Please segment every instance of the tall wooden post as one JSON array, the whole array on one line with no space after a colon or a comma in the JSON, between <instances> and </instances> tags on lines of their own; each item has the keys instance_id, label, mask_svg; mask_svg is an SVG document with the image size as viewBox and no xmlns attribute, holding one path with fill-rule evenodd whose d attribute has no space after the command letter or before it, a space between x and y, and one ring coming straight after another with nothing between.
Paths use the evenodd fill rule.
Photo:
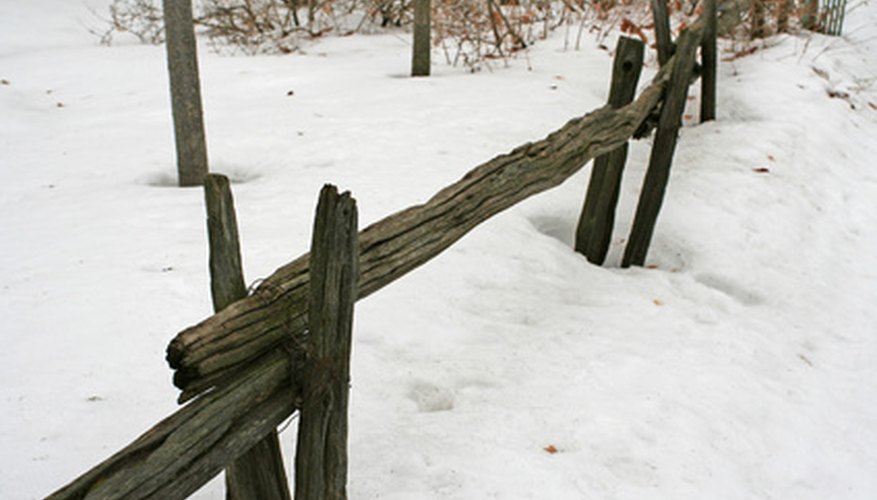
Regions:
<instances>
[{"instance_id":1,"label":"tall wooden post","mask_svg":"<svg viewBox=\"0 0 877 500\"><path fill-rule=\"evenodd\" d=\"M651 153L650 160L629 238L622 261L622 267L644 264L667 184L687 95L691 75L695 59L696 51L700 41L699 37L686 29L679 37L673 74L668 84Z\"/></svg>"},{"instance_id":2,"label":"tall wooden post","mask_svg":"<svg viewBox=\"0 0 877 500\"><path fill-rule=\"evenodd\" d=\"M191 0L163 0L163 9L165 25L167 60L169 75L177 159L178 181L180 186L194 186L201 185L208 170L206 146L198 70L197 47L194 32Z\"/></svg>"},{"instance_id":3,"label":"tall wooden post","mask_svg":"<svg viewBox=\"0 0 877 500\"><path fill-rule=\"evenodd\" d=\"M306 355L303 370L303 392L295 464L295 500L345 500L347 475L347 413L350 370L349 366L353 313L358 275L357 211L355 200L347 193L339 195L335 187L326 185L321 192L315 222L309 266L310 279L309 330L305 345Z\"/></svg>"},{"instance_id":4,"label":"tall wooden post","mask_svg":"<svg viewBox=\"0 0 877 500\"><path fill-rule=\"evenodd\" d=\"M659 65L662 66L672 57L674 49L671 37L668 11L667 0L650 0L652 10L655 30L656 43L658 55Z\"/></svg>"},{"instance_id":5,"label":"tall wooden post","mask_svg":"<svg viewBox=\"0 0 877 500\"><path fill-rule=\"evenodd\" d=\"M414 0L414 24L412 60L412 77L430 76L431 62L431 0Z\"/></svg>"},{"instance_id":6,"label":"tall wooden post","mask_svg":"<svg viewBox=\"0 0 877 500\"><path fill-rule=\"evenodd\" d=\"M237 225L232 194L227 177L215 173L205 176L204 182L210 256L209 263L213 304L217 312L247 295L242 269ZM277 432L272 430L266 437L240 456L226 470L226 487L228 500L291 500Z\"/></svg>"},{"instance_id":7,"label":"tall wooden post","mask_svg":"<svg viewBox=\"0 0 877 500\"><path fill-rule=\"evenodd\" d=\"M626 143L615 150L595 159L581 215L576 229L575 250L586 256L589 262L599 265L604 261L610 245L623 170L627 158L628 144ZM620 108L631 102L634 97L644 58L644 44L641 40L625 37L619 37L616 47L608 103L614 109Z\"/></svg>"},{"instance_id":8,"label":"tall wooden post","mask_svg":"<svg viewBox=\"0 0 877 500\"><path fill-rule=\"evenodd\" d=\"M716 0L703 0L703 14L705 22L701 47L702 67L701 84L701 106L700 119L701 123L716 119L716 92L717 70L717 21Z\"/></svg>"}]
</instances>

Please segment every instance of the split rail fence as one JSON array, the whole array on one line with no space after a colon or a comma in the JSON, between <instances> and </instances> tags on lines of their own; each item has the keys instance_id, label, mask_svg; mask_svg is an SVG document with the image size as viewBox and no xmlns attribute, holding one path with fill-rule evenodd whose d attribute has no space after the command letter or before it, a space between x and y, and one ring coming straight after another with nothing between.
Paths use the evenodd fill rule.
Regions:
<instances>
[{"instance_id":1,"label":"split rail fence","mask_svg":"<svg viewBox=\"0 0 877 500\"><path fill-rule=\"evenodd\" d=\"M592 262L602 263L608 247L628 141L656 131L646 178L622 265L643 265L666 187L688 89L700 74L702 85L701 121L715 117L716 0L706 0L703 15L671 42L666 10L653 9L657 28L667 34L658 44L661 69L634 100L645 48L640 41L621 37L617 46L608 104L566 124L540 141L525 144L477 167L421 205L402 210L357 232L355 200L327 185L320 194L311 251L281 267L248 295L244 286L233 203L227 179L213 174L204 179L208 216L211 280L215 314L178 334L168 346L167 355L183 407L148 430L135 441L50 496L54 499L176 499L185 498L225 469L228 498L290 499L276 428L297 410L300 416L295 465L295 499L346 499L347 396L349 375L350 334L354 302L373 293L436 256L485 220L529 197L558 185L596 158L576 236L576 248ZM700 46L702 57L698 68L695 55ZM653 8L665 2L653 0Z\"/></svg>"}]
</instances>

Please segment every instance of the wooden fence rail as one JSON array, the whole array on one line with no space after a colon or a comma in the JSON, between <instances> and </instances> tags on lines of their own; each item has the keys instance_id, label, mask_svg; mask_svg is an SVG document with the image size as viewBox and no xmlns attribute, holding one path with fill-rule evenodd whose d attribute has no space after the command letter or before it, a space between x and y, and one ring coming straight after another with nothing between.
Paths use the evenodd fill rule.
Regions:
<instances>
[{"instance_id":1,"label":"wooden fence rail","mask_svg":"<svg viewBox=\"0 0 877 500\"><path fill-rule=\"evenodd\" d=\"M139 437L135 441L49 497L53 499L185 498L265 437L300 406L302 362L299 348L309 327L310 295L310 254L305 254L275 271L252 294L178 334L168 347L168 361L176 371L173 382L182 389L181 403L196 398ZM473 169L459 181L444 188L424 204L402 210L358 232L358 278L352 295L358 300L378 290L436 256L485 220L529 197L558 185L582 168L589 160L617 149L643 128L664 98L671 80L687 87L691 81L674 74L677 56L672 56L634 102L615 110L609 105L575 119L542 140L521 146ZM683 32L697 46L705 29L702 17Z\"/></svg>"}]
</instances>

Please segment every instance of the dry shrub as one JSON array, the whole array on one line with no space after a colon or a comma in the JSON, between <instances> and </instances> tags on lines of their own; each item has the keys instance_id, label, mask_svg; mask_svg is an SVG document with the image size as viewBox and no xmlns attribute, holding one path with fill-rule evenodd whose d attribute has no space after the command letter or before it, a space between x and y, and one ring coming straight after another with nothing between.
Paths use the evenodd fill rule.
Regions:
<instances>
[{"instance_id":1,"label":"dry shrub","mask_svg":"<svg viewBox=\"0 0 877 500\"><path fill-rule=\"evenodd\" d=\"M618 31L640 38L653 46L654 29L648 0L432 0L433 43L442 50L449 64L462 65L474 71L522 53L531 45L560 27L566 31L565 47L579 49L585 32L605 49L604 41L609 35ZM288 53L299 49L304 42L330 33L343 35L409 26L413 21L413 2L409 0L195 0L195 22L200 32L208 37L215 50L234 50L246 53ZM719 0L723 15L735 19L726 35L738 40L748 40L780 31L790 31L800 28L806 0L741 0ZM110 43L116 33L131 33L144 43L162 43L163 25L160 0L114 0L110 6L107 31L99 34L104 43ZM701 7L699 0L668 0L674 33L700 15Z\"/></svg>"}]
</instances>

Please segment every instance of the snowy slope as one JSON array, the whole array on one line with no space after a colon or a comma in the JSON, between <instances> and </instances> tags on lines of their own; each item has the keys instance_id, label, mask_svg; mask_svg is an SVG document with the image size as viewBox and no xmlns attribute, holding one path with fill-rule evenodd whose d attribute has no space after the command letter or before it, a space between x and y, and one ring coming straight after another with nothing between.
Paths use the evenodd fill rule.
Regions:
<instances>
[{"instance_id":1,"label":"snowy slope","mask_svg":"<svg viewBox=\"0 0 877 500\"><path fill-rule=\"evenodd\" d=\"M872 0L849 12L845 37L787 36L770 39L768 48L720 66L718 122L684 127L647 269L617 269L648 155L648 141L632 146L616 236L607 267L594 267L569 249L589 170L487 222L432 262L357 305L351 417L350 498L877 499L877 173L877 4ZM202 192L174 187L173 142L162 48L126 44L101 48L83 26L96 22L86 7L103 8L105 1L36 0L0 3L0 105L0 459L0 499L42 498L123 446L177 406L163 350L174 333L210 314ZM611 59L600 50L563 51L563 33L533 48L527 60L474 75L438 64L431 79L408 80L409 44L406 34L326 39L297 56L225 57L201 50L201 62L211 167L233 177L247 279L252 282L306 250L318 188L328 181L354 192L363 226L426 198L482 161L549 132L605 100ZM280 435L290 461L295 424ZM196 497L223 498L217 480Z\"/></svg>"}]
</instances>

